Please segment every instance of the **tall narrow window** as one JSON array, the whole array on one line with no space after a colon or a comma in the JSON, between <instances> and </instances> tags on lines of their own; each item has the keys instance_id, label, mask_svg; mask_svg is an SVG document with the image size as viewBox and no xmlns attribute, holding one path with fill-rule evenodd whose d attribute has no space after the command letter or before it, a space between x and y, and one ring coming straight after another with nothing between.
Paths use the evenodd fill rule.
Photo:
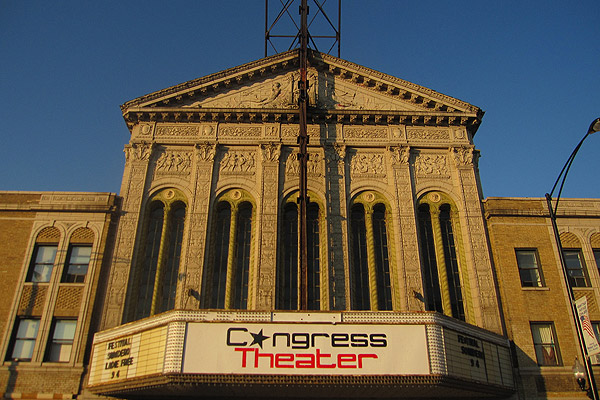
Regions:
<instances>
[{"instance_id":1,"label":"tall narrow window","mask_svg":"<svg viewBox=\"0 0 600 400\"><path fill-rule=\"evenodd\" d=\"M211 281L211 285L207 287L207 292L211 294L208 297L208 308L225 308L225 294L227 279L227 267L230 235L229 235L231 219L231 208L229 203L225 202L221 202L217 207L216 219L214 229L213 244L212 248L213 252L212 265L207 268L207 281Z\"/></svg>"},{"instance_id":2,"label":"tall narrow window","mask_svg":"<svg viewBox=\"0 0 600 400\"><path fill-rule=\"evenodd\" d=\"M249 203L242 203L239 208L237 216L236 248L232 285L232 293L231 308L236 309L243 309L247 308L248 292L248 286L251 246L252 222L252 205Z\"/></svg>"},{"instance_id":3,"label":"tall narrow window","mask_svg":"<svg viewBox=\"0 0 600 400\"><path fill-rule=\"evenodd\" d=\"M149 216L148 223L148 228L145 236L143 258L137 276L135 284L138 284L137 299L134 320L140 319L150 315L152 303L152 299L156 275L156 270L158 263L164 215L164 206L161 202L156 202Z\"/></svg>"},{"instance_id":4,"label":"tall narrow window","mask_svg":"<svg viewBox=\"0 0 600 400\"><path fill-rule=\"evenodd\" d=\"M539 265L537 252L536 250L516 249L517 264L519 269L520 278L522 287L543 287Z\"/></svg>"},{"instance_id":5,"label":"tall narrow window","mask_svg":"<svg viewBox=\"0 0 600 400\"><path fill-rule=\"evenodd\" d=\"M465 261L464 256L459 253L460 245L459 224L456 212L449 198L444 194L436 192L431 192L419 199L418 212L419 240L422 268L425 304L427 310L434 310L461 320L466 320L467 314L465 300L465 290L468 294L468 281L463 270Z\"/></svg>"},{"instance_id":6,"label":"tall narrow window","mask_svg":"<svg viewBox=\"0 0 600 400\"><path fill-rule=\"evenodd\" d=\"M367 250L367 241L364 208L362 204L357 204L352 207L351 214L352 252L351 290L352 309L357 310L370 310L369 280L369 274Z\"/></svg>"},{"instance_id":7,"label":"tall narrow window","mask_svg":"<svg viewBox=\"0 0 600 400\"><path fill-rule=\"evenodd\" d=\"M46 283L50 281L53 269L57 251L57 245L36 245L31 265L28 272L27 281L30 282Z\"/></svg>"},{"instance_id":8,"label":"tall narrow window","mask_svg":"<svg viewBox=\"0 0 600 400\"><path fill-rule=\"evenodd\" d=\"M277 308L284 310L294 310L298 308L298 213L297 206L292 203L287 203L284 209L281 232L281 259L279 264L277 292Z\"/></svg>"},{"instance_id":9,"label":"tall narrow window","mask_svg":"<svg viewBox=\"0 0 600 400\"><path fill-rule=\"evenodd\" d=\"M600 273L600 249L594 249L593 251L596 264L597 267Z\"/></svg>"},{"instance_id":10,"label":"tall narrow window","mask_svg":"<svg viewBox=\"0 0 600 400\"><path fill-rule=\"evenodd\" d=\"M185 205L182 203L175 203L171 210L169 217L168 240L168 247L166 260L164 262L164 266L161 271L160 282L161 282L159 296L161 300L160 307L156 313L173 309L175 305L175 301L182 244L184 228L185 214Z\"/></svg>"},{"instance_id":11,"label":"tall narrow window","mask_svg":"<svg viewBox=\"0 0 600 400\"><path fill-rule=\"evenodd\" d=\"M459 269L456 250L449 205L445 204L440 207L440 215L439 215L445 262L450 298L450 302L453 316L458 319L465 320L462 292Z\"/></svg>"},{"instance_id":12,"label":"tall narrow window","mask_svg":"<svg viewBox=\"0 0 600 400\"><path fill-rule=\"evenodd\" d=\"M70 360L71 354L77 322L76 320L62 319L58 319L53 322L52 330L49 339L49 341L46 352L46 361L57 362L67 362Z\"/></svg>"},{"instance_id":13,"label":"tall narrow window","mask_svg":"<svg viewBox=\"0 0 600 400\"><path fill-rule=\"evenodd\" d=\"M320 310L320 305L320 241L319 218L319 208L317 204L310 202L307 207L307 277L308 303L307 305L309 310Z\"/></svg>"},{"instance_id":14,"label":"tall narrow window","mask_svg":"<svg viewBox=\"0 0 600 400\"><path fill-rule=\"evenodd\" d=\"M563 251L567 269L569 281L572 287L588 287L588 282L585 271L583 266L581 250L579 249L570 249Z\"/></svg>"},{"instance_id":15,"label":"tall narrow window","mask_svg":"<svg viewBox=\"0 0 600 400\"><path fill-rule=\"evenodd\" d=\"M8 352L10 360L19 361L30 361L32 358L39 327L40 320L36 318L23 318L17 320L16 328L13 336L12 345L12 349Z\"/></svg>"},{"instance_id":16,"label":"tall narrow window","mask_svg":"<svg viewBox=\"0 0 600 400\"><path fill-rule=\"evenodd\" d=\"M537 362L539 366L556 366L561 365L560 357L557 343L555 337L554 327L552 323L531 323L531 329L535 351Z\"/></svg>"},{"instance_id":17,"label":"tall narrow window","mask_svg":"<svg viewBox=\"0 0 600 400\"><path fill-rule=\"evenodd\" d=\"M378 204L374 207L373 214L373 232L374 240L375 260L378 300L379 310L392 310L391 284L389 267L390 267L388 248L386 220L386 212L384 204Z\"/></svg>"},{"instance_id":18,"label":"tall narrow window","mask_svg":"<svg viewBox=\"0 0 600 400\"><path fill-rule=\"evenodd\" d=\"M355 198L351 211L350 225L352 245L350 278L351 284L351 305L354 310L393 310L392 286L390 271L390 264L389 236L386 205L379 201L380 196L372 192L365 192Z\"/></svg>"},{"instance_id":19,"label":"tall narrow window","mask_svg":"<svg viewBox=\"0 0 600 400\"><path fill-rule=\"evenodd\" d=\"M225 193L219 197L213 218L208 257L209 263L204 267L202 296L201 301L202 307L221 309L247 309L249 298L249 281L252 262L252 242L254 210L248 194L239 190L234 190Z\"/></svg>"},{"instance_id":20,"label":"tall narrow window","mask_svg":"<svg viewBox=\"0 0 600 400\"><path fill-rule=\"evenodd\" d=\"M67 257L68 261L63 272L62 282L73 283L84 283L87 274L90 261L92 247L88 245L71 245Z\"/></svg>"},{"instance_id":21,"label":"tall narrow window","mask_svg":"<svg viewBox=\"0 0 600 400\"><path fill-rule=\"evenodd\" d=\"M429 311L434 311L443 312L443 306L441 296L438 274L432 225L429 206L428 204L420 204L418 211L420 240L421 242L421 257L423 261L423 280L425 296L425 308Z\"/></svg>"},{"instance_id":22,"label":"tall narrow window","mask_svg":"<svg viewBox=\"0 0 600 400\"><path fill-rule=\"evenodd\" d=\"M128 320L136 320L175 308L175 303L183 237L186 208L182 194L174 189L166 189L154 195L150 200L147 212L143 222L143 233L136 268L130 279L129 304Z\"/></svg>"}]
</instances>

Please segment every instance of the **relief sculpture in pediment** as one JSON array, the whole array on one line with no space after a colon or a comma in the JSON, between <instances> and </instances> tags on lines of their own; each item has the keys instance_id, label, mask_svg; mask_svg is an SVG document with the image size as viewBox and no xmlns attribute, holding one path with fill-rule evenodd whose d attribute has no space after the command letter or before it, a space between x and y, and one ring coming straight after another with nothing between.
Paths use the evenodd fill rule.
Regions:
<instances>
[{"instance_id":1,"label":"relief sculpture in pediment","mask_svg":"<svg viewBox=\"0 0 600 400\"><path fill-rule=\"evenodd\" d=\"M308 95L310 104L314 107L323 109L382 110L416 110L422 108L398 98L393 99L388 95L363 84L348 81L324 71L312 69L308 73ZM220 91L184 106L188 108L268 108L289 109L298 107L298 87L299 75L298 71L294 71L245 86L236 86Z\"/></svg>"}]
</instances>

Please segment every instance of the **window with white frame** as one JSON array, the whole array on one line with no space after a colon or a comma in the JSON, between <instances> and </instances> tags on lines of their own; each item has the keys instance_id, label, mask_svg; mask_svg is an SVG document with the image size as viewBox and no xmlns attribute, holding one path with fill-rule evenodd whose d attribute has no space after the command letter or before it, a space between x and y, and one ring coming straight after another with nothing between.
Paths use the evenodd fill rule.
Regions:
<instances>
[{"instance_id":1,"label":"window with white frame","mask_svg":"<svg viewBox=\"0 0 600 400\"><path fill-rule=\"evenodd\" d=\"M17 322L12 341L11 348L8 353L8 359L15 361L31 361L39 328L40 321L39 318L19 318Z\"/></svg>"},{"instance_id":2,"label":"window with white frame","mask_svg":"<svg viewBox=\"0 0 600 400\"><path fill-rule=\"evenodd\" d=\"M63 273L62 282L71 283L84 283L87 273L90 261L91 253L91 245L71 245L69 251L66 264Z\"/></svg>"},{"instance_id":3,"label":"window with white frame","mask_svg":"<svg viewBox=\"0 0 600 400\"><path fill-rule=\"evenodd\" d=\"M27 277L27 282L45 283L49 282L51 277L57 252L57 245L36 245Z\"/></svg>"},{"instance_id":4,"label":"window with white frame","mask_svg":"<svg viewBox=\"0 0 600 400\"><path fill-rule=\"evenodd\" d=\"M52 329L46 351L46 361L57 362L66 362L70 361L77 321L73 319L56 319L53 323Z\"/></svg>"}]
</instances>

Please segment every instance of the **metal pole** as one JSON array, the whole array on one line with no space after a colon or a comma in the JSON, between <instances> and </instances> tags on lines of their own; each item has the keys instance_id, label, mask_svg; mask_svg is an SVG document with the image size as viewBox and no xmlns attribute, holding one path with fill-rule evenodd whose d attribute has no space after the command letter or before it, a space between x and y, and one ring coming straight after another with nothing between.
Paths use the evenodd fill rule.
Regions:
<instances>
[{"instance_id":1,"label":"metal pole","mask_svg":"<svg viewBox=\"0 0 600 400\"><path fill-rule=\"evenodd\" d=\"M546 198L555 239L559 254L559 258L565 283L568 289L568 296L572 317L576 327L578 343L584 361L584 365L589 382L589 389L588 394L592 396L591 398L595 400L600 400L597 389L592 367L584 340L583 332L575 303L574 293L570 282L561 240L556 221L556 213L566 178L570 168L577 153L585 140L591 134L600 131L600 118L596 118L591 124L586 134L574 149L561 171L550 193L545 193ZM552 204L552 195L557 186L560 180L561 182L554 207Z\"/></svg>"},{"instance_id":2,"label":"metal pole","mask_svg":"<svg viewBox=\"0 0 600 400\"><path fill-rule=\"evenodd\" d=\"M299 105L299 134L298 139L299 151L298 155L299 165L299 173L300 177L298 202L299 206L299 245L300 249L299 254L300 280L300 310L308 310L308 290L307 286L308 278L307 224L307 204L308 200L307 191L307 171L308 153L307 148L309 140L307 134L308 82L307 84L308 50L308 38L307 17L308 11L307 0L302 0L300 8L301 19L300 46L299 54L300 58Z\"/></svg>"},{"instance_id":3,"label":"metal pole","mask_svg":"<svg viewBox=\"0 0 600 400\"><path fill-rule=\"evenodd\" d=\"M563 277L568 289L569 305L570 303L572 317L575 323L579 347L583 357L586 373L588 377L591 395L594 400L598 400L599 398L591 364L589 358L585 344L582 328L578 316L573 289L569 280L568 272L566 266L562 244L556 222L556 215L553 208L551 195L546 192L546 198L558 251L563 274Z\"/></svg>"}]
</instances>

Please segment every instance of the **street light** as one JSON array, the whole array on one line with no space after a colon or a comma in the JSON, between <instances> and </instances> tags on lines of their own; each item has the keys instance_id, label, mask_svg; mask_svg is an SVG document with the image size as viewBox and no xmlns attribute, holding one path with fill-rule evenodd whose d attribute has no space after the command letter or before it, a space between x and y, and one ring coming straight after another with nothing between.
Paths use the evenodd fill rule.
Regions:
<instances>
[{"instance_id":1,"label":"street light","mask_svg":"<svg viewBox=\"0 0 600 400\"><path fill-rule=\"evenodd\" d=\"M575 358L574 366L573 366L572 370L575 378L581 390L587 392L588 397L592 397L591 390L591 386L590 388L586 388L586 373L584 368L577 358Z\"/></svg>"},{"instance_id":2,"label":"street light","mask_svg":"<svg viewBox=\"0 0 600 400\"><path fill-rule=\"evenodd\" d=\"M595 400L599 400L597 388L588 354L584 342L583 331L578 317L573 290L569 280L569 275L567 270L561 241L556 221L556 212L566 177L576 155L586 138L593 133L600 131L600 118L596 118L591 124L587 132L571 154L561 171L550 193L545 193L549 211L562 269L564 281L568 289L569 299L572 317L575 323L580 348L584 363L585 368L581 368L581 365L577 359L573 371L579 384L582 389L587 391L589 396ZM560 180L561 182L554 206L552 204L552 195ZM586 374L589 380L589 389L585 389L585 378ZM579 365L580 368L575 369Z\"/></svg>"}]
</instances>

